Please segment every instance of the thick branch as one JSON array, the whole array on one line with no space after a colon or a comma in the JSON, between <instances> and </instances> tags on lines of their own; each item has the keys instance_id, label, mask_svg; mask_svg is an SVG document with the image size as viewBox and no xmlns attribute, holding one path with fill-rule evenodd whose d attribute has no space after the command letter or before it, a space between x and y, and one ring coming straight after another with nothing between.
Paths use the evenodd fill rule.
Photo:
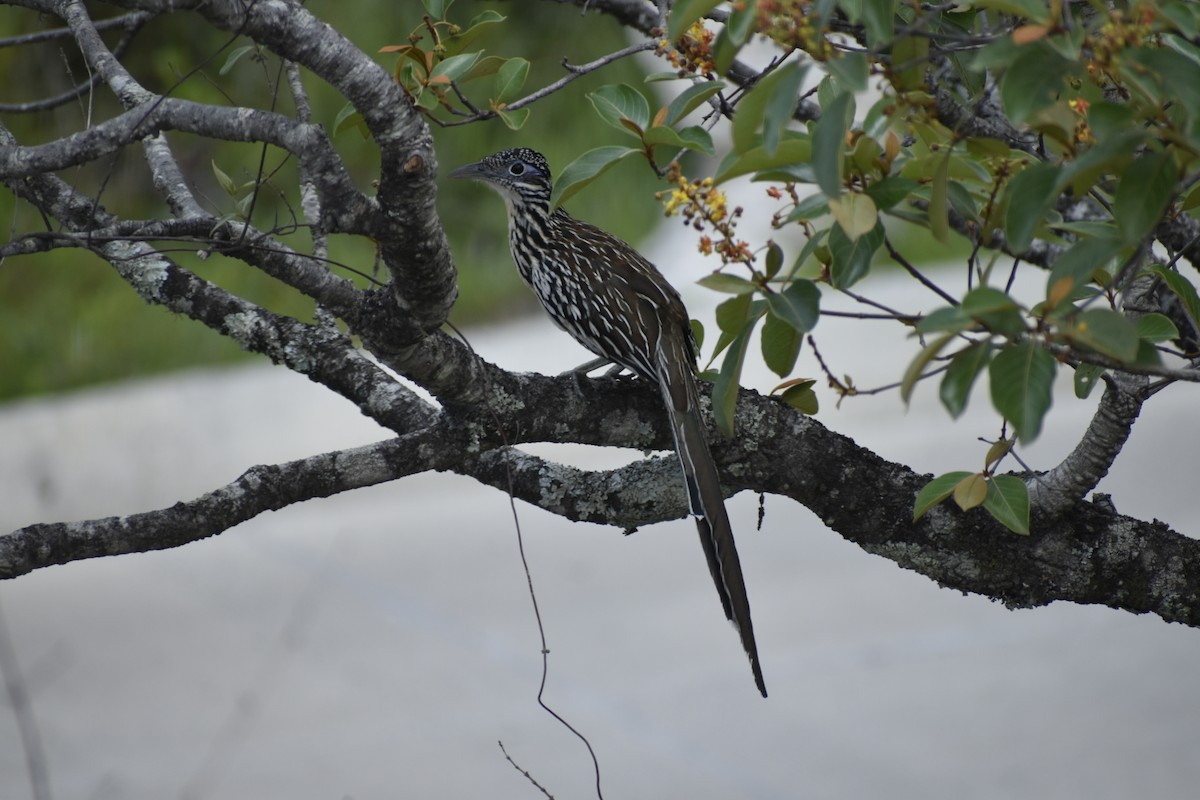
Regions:
<instances>
[{"instance_id":1,"label":"thick branch","mask_svg":"<svg viewBox=\"0 0 1200 800\"><path fill-rule=\"evenodd\" d=\"M0 578L13 578L36 569L90 558L173 548L221 533L266 511L277 510L302 501L369 486L443 466L448 455L466 446L461 433L442 423L402 437L352 449L322 454L278 465L252 467L233 482L193 500L155 511L86 521L31 525L0 537Z\"/></svg>"}]
</instances>

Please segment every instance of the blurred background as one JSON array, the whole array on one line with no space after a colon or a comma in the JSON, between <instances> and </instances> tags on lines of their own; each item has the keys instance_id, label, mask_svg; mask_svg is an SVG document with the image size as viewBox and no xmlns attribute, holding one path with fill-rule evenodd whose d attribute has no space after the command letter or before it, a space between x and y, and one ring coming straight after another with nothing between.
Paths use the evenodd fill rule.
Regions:
<instances>
[{"instance_id":1,"label":"blurred background","mask_svg":"<svg viewBox=\"0 0 1200 800\"><path fill-rule=\"evenodd\" d=\"M0 799L33 797L14 697L27 700L51 796L69 798L210 798L537 797L540 792L506 760L498 745L557 797L595 796L591 763L581 743L535 704L542 660L512 513L504 493L440 473L294 506L178 550L74 563L0 585L0 640L9 692L0 706ZM767 496L759 530L759 498L745 493L731 500L771 699L759 699L735 635L722 618L689 520L660 524L626 538L612 528L570 523L520 504L516 508L551 650L547 698L596 748L605 797L772 798L1193 798L1199 779L1200 696L1194 691L1200 638L1193 630L1107 609L1062 605L1016 613L981 598L950 592L846 543L793 501ZM249 467L385 439L388 434L321 386L252 358L198 324L145 305L103 263L87 254L64 251L0 264L0 533L33 522L97 517L163 507L228 483ZM490 191L449 183L438 200L460 270L461 298L454 315L482 356L508 369L562 372L587 355L539 314L507 258L502 205ZM951 426L931 386L920 386L907 411L893 392L838 403L819 381L822 422L886 457L932 473L975 466L998 425L983 396ZM1195 457L1178 424L1195 412L1186 389L1157 395L1105 483L1119 511L1193 531ZM694 317L710 320L716 296L692 283L713 266L695 252L695 234L676 221L663 226L653 183L630 159L570 203L573 212L635 242L681 289ZM623 80L640 86L639 62L625 61L540 105L522 132L491 123L434 131L443 169L517 143L541 148L558 168L589 147L610 142L581 95L590 86ZM142 33L129 61L139 78L160 91L201 63L210 77L180 84L181 96L259 104L268 73L246 59L221 76L223 37L168 19ZM529 88L559 77L562 56L584 62L626 44L616 24L551 2L483 45L492 53L530 58ZM865 388L896 380L918 345L831 317L815 331L827 363ZM7 103L61 91L87 73L60 42L0 51ZM308 3L368 52L405 41L420 19L419 3ZM218 186L211 163L241 182L256 172L260 149L177 139L201 193L218 209L236 203ZM1044 436L1022 454L1035 469L1054 465L1077 440L1093 410L1061 380ZM206 278L303 319L312 313L304 298L241 266L177 254ZM107 205L133 216L159 213L133 152L89 177ZM75 102L52 113L4 118L24 142L79 128L89 110ZM874 296L913 311L936 307L937 298L885 269L868 284ZM589 468L613 467L643 454L581 447L542 447L539 452ZM754 242L770 235L761 187L738 185L730 202L748 208L743 235ZM350 129L335 140L364 187L373 179L377 155ZM279 191L259 213L287 217L294 177L281 154L267 151ZM336 240L334 258L370 272L370 245ZM15 12L0 20L3 36L42 28L52 22ZM309 82L318 117L332 127L342 102ZM0 191L0 210L18 232L38 223ZM453 10L465 20L486 7L514 15L520 4L457 2ZM757 361L746 371L746 385L768 390L772 378ZM829 292L823 308L854 308ZM96 118L112 112L97 92Z\"/></svg>"}]
</instances>

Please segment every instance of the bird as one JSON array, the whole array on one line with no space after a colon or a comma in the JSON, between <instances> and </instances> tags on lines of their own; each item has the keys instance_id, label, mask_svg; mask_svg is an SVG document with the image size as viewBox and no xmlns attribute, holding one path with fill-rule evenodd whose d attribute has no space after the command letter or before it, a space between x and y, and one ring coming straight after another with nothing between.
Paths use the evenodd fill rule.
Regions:
<instances>
[{"instance_id":1,"label":"bird","mask_svg":"<svg viewBox=\"0 0 1200 800\"><path fill-rule=\"evenodd\" d=\"M726 617L736 628L749 660L756 686L765 699L767 693L756 645L746 587L714 459L711 454L701 416L696 371L697 348L684 301L656 267L624 241L595 226L572 217L564 209L552 207L552 175L544 155L528 148L511 148L453 170L448 177L480 181L499 193L507 207L511 256L524 282L531 288L554 323L595 355L636 375L658 389L668 416L687 494L689 512L696 522L702 547Z\"/></svg>"}]
</instances>

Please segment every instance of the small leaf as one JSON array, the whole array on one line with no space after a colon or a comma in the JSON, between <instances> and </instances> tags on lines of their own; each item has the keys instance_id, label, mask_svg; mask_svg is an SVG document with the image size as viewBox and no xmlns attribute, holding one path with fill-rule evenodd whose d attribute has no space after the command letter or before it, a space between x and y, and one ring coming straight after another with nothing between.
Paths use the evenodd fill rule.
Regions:
<instances>
[{"instance_id":1,"label":"small leaf","mask_svg":"<svg viewBox=\"0 0 1200 800\"><path fill-rule=\"evenodd\" d=\"M509 129L515 131L520 129L526 122L531 112L530 108L521 108L512 111L506 110L498 110L497 113L500 118Z\"/></svg>"},{"instance_id":2,"label":"small leaf","mask_svg":"<svg viewBox=\"0 0 1200 800\"><path fill-rule=\"evenodd\" d=\"M1099 381L1098 380L1105 370L1103 366L1087 363L1082 363L1075 369L1074 380L1074 391L1077 398L1084 399L1088 397Z\"/></svg>"},{"instance_id":3,"label":"small leaf","mask_svg":"<svg viewBox=\"0 0 1200 800\"><path fill-rule=\"evenodd\" d=\"M1018 336L1025 331L1026 327L1018 304L1005 292L985 285L974 289L967 293L962 300L961 311L981 323L988 329L1011 338Z\"/></svg>"},{"instance_id":4,"label":"small leaf","mask_svg":"<svg viewBox=\"0 0 1200 800\"><path fill-rule=\"evenodd\" d=\"M781 74L774 87L763 114L762 126L763 134L763 145L769 154L773 154L782 138L783 133L793 118L799 101L799 95L806 72L806 67L793 62L777 71Z\"/></svg>"},{"instance_id":5,"label":"small leaf","mask_svg":"<svg viewBox=\"0 0 1200 800\"><path fill-rule=\"evenodd\" d=\"M949 209L948 199L950 151L945 157L939 160L930 188L930 197L928 214L931 234L938 242L945 243L949 240L950 229L948 213Z\"/></svg>"},{"instance_id":6,"label":"small leaf","mask_svg":"<svg viewBox=\"0 0 1200 800\"><path fill-rule=\"evenodd\" d=\"M854 113L854 96L848 92L839 93L830 105L824 109L821 117L814 126L812 136L812 161L818 185L827 197L835 198L842 192L843 154L847 132Z\"/></svg>"},{"instance_id":7,"label":"small leaf","mask_svg":"<svg viewBox=\"0 0 1200 800\"><path fill-rule=\"evenodd\" d=\"M679 131L679 137L685 147L698 151L710 156L715 155L715 146L711 134L700 126L690 126Z\"/></svg>"},{"instance_id":8,"label":"small leaf","mask_svg":"<svg viewBox=\"0 0 1200 800\"><path fill-rule=\"evenodd\" d=\"M1004 226L1004 231L1013 252L1021 253L1028 249L1039 225L1043 223L1058 194L1059 168L1053 164L1038 162L1026 168L1009 182L1005 192L1007 203Z\"/></svg>"},{"instance_id":9,"label":"small leaf","mask_svg":"<svg viewBox=\"0 0 1200 800\"><path fill-rule=\"evenodd\" d=\"M720 272L714 272L697 280L697 284L711 290L723 293L739 295L753 293L759 287L751 281L736 275Z\"/></svg>"},{"instance_id":10,"label":"small leaf","mask_svg":"<svg viewBox=\"0 0 1200 800\"><path fill-rule=\"evenodd\" d=\"M1055 359L1033 341L1023 341L1005 346L992 360L989 366L990 387L993 404L997 411L1012 423L1021 442L1027 443L1037 438L1041 429L1043 419L1052 402L1052 387L1055 370Z\"/></svg>"},{"instance_id":11,"label":"small leaf","mask_svg":"<svg viewBox=\"0 0 1200 800\"><path fill-rule=\"evenodd\" d=\"M837 79L840 86L851 92L861 92L866 90L869 73L869 64L867 58L864 54L850 52L827 60L824 67Z\"/></svg>"},{"instance_id":12,"label":"small leaf","mask_svg":"<svg viewBox=\"0 0 1200 800\"><path fill-rule=\"evenodd\" d=\"M351 103L347 102L339 111L335 118L333 126L333 134L336 138L344 129L352 128L357 128L364 139L369 138L369 132L364 119L357 111Z\"/></svg>"},{"instance_id":13,"label":"small leaf","mask_svg":"<svg viewBox=\"0 0 1200 800\"><path fill-rule=\"evenodd\" d=\"M237 184L218 166L215 160L212 160L211 164L214 175L221 189L231 196L236 196L239 192Z\"/></svg>"},{"instance_id":14,"label":"small leaf","mask_svg":"<svg viewBox=\"0 0 1200 800\"><path fill-rule=\"evenodd\" d=\"M684 33L695 22L699 20L720 4L721 0L678 0L673 5L668 23L668 38L673 42L681 38Z\"/></svg>"},{"instance_id":15,"label":"small leaf","mask_svg":"<svg viewBox=\"0 0 1200 800\"><path fill-rule=\"evenodd\" d=\"M1124 173L1116 191L1113 213L1125 243L1137 244L1158 225L1171 200L1178 177L1178 169L1172 156L1168 153L1147 153L1136 159Z\"/></svg>"},{"instance_id":16,"label":"small leaf","mask_svg":"<svg viewBox=\"0 0 1200 800\"><path fill-rule=\"evenodd\" d=\"M1194 285L1179 273L1161 266L1155 266L1150 271L1160 277L1170 289L1182 302L1194 325L1200 325L1200 298Z\"/></svg>"},{"instance_id":17,"label":"small leaf","mask_svg":"<svg viewBox=\"0 0 1200 800\"><path fill-rule=\"evenodd\" d=\"M452 56L444 59L438 63L430 74L430 81L440 77L448 81L456 81L471 69L481 57L481 52L475 52Z\"/></svg>"},{"instance_id":18,"label":"small leaf","mask_svg":"<svg viewBox=\"0 0 1200 800\"><path fill-rule=\"evenodd\" d=\"M499 102L506 102L515 96L523 86L529 72L530 62L523 58L509 58L497 71L496 91L495 100Z\"/></svg>"},{"instance_id":19,"label":"small leaf","mask_svg":"<svg viewBox=\"0 0 1200 800\"><path fill-rule=\"evenodd\" d=\"M1180 335L1178 329L1172 321L1164 315L1153 311L1144 315L1138 319L1136 326L1137 336L1143 340L1156 343L1177 339Z\"/></svg>"},{"instance_id":20,"label":"small leaf","mask_svg":"<svg viewBox=\"0 0 1200 800\"><path fill-rule=\"evenodd\" d=\"M767 294L767 300L770 310L781 320L785 322L800 334L806 333L816 327L819 317L820 292L812 281L804 279L796 279L781 292Z\"/></svg>"},{"instance_id":21,"label":"small leaf","mask_svg":"<svg viewBox=\"0 0 1200 800\"><path fill-rule=\"evenodd\" d=\"M1001 439L991 444L985 456L985 469L990 469L993 465L997 463L1011 452L1016 443L1014 439Z\"/></svg>"},{"instance_id":22,"label":"small leaf","mask_svg":"<svg viewBox=\"0 0 1200 800\"><path fill-rule=\"evenodd\" d=\"M782 320L772 311L765 316L760 339L761 349L764 362L770 370L780 377L788 375L793 369L802 345L803 335L788 323Z\"/></svg>"},{"instance_id":23,"label":"small leaf","mask_svg":"<svg viewBox=\"0 0 1200 800\"><path fill-rule=\"evenodd\" d=\"M1105 269L1121 247L1121 243L1113 238L1088 238L1079 240L1055 259L1048 281L1048 300L1050 289L1060 281L1067 280L1067 295L1075 288L1089 283L1097 271Z\"/></svg>"},{"instance_id":24,"label":"small leaf","mask_svg":"<svg viewBox=\"0 0 1200 800\"><path fill-rule=\"evenodd\" d=\"M1053 103L1064 79L1074 73L1073 65L1044 42L1035 42L1017 49L1000 82L1000 93L1004 107L1012 124L1019 126L1027 121L1034 112Z\"/></svg>"},{"instance_id":25,"label":"small leaf","mask_svg":"<svg viewBox=\"0 0 1200 800\"><path fill-rule=\"evenodd\" d=\"M952 359L939 388L939 397L943 405L954 419L959 417L966 408L970 392L976 379L990 360L993 348L990 342L985 340L973 344L958 354Z\"/></svg>"},{"instance_id":26,"label":"small leaf","mask_svg":"<svg viewBox=\"0 0 1200 800\"><path fill-rule=\"evenodd\" d=\"M446 12L454 0L421 0L430 17L434 19L444 19Z\"/></svg>"},{"instance_id":27,"label":"small leaf","mask_svg":"<svg viewBox=\"0 0 1200 800\"><path fill-rule=\"evenodd\" d=\"M876 227L870 232L853 241L848 238L840 226L830 227L828 245L832 256L831 273L831 281L835 288L847 289L868 273L873 255L883 243L884 234L882 225L877 223Z\"/></svg>"},{"instance_id":28,"label":"small leaf","mask_svg":"<svg viewBox=\"0 0 1200 800\"><path fill-rule=\"evenodd\" d=\"M1063 334L1074 344L1123 362L1131 362L1138 354L1138 335L1132 324L1121 313L1107 309L1089 309L1077 315L1068 329Z\"/></svg>"},{"instance_id":29,"label":"small leaf","mask_svg":"<svg viewBox=\"0 0 1200 800\"><path fill-rule=\"evenodd\" d=\"M616 146L603 146L584 153L567 166L556 180L551 200L552 205L556 207L582 189L622 159L641 151L635 148Z\"/></svg>"},{"instance_id":30,"label":"small leaf","mask_svg":"<svg viewBox=\"0 0 1200 800\"><path fill-rule=\"evenodd\" d=\"M219 71L219 75L223 76L230 72L238 60L248 53L256 50L256 45L246 45L235 49L231 52L222 66Z\"/></svg>"},{"instance_id":31,"label":"small leaf","mask_svg":"<svg viewBox=\"0 0 1200 800\"><path fill-rule=\"evenodd\" d=\"M973 473L962 471L955 471L936 477L919 490L915 499L913 521L919 520L931 507L940 503L951 496L958 484Z\"/></svg>"},{"instance_id":32,"label":"small leaf","mask_svg":"<svg viewBox=\"0 0 1200 800\"><path fill-rule=\"evenodd\" d=\"M713 415L718 428L727 437L733 437L737 397L740 386L740 377L749 340L750 335L757 320L747 323L734 339L724 357L719 376L714 383L713 396Z\"/></svg>"},{"instance_id":33,"label":"small leaf","mask_svg":"<svg viewBox=\"0 0 1200 800\"><path fill-rule=\"evenodd\" d=\"M854 192L845 194L839 198L828 199L828 207L835 220L849 239L854 242L861 236L872 231L878 221L878 212L870 195Z\"/></svg>"},{"instance_id":34,"label":"small leaf","mask_svg":"<svg viewBox=\"0 0 1200 800\"><path fill-rule=\"evenodd\" d=\"M819 400L813 388L815 381L807 380L799 384L787 387L780 395L781 399L804 414L811 416L817 414L819 410Z\"/></svg>"},{"instance_id":35,"label":"small leaf","mask_svg":"<svg viewBox=\"0 0 1200 800\"><path fill-rule=\"evenodd\" d=\"M808 163L812 154L811 142L807 138L800 137L786 139L782 141L774 154L769 154L763 146L756 147L744 153L731 150L718 168L715 178L716 183L722 183L745 174L763 171L785 166L789 166Z\"/></svg>"},{"instance_id":36,"label":"small leaf","mask_svg":"<svg viewBox=\"0 0 1200 800\"><path fill-rule=\"evenodd\" d=\"M955 502L961 510L966 511L983 504L988 494L988 482L982 473L973 473L965 477L955 486L953 494Z\"/></svg>"},{"instance_id":37,"label":"small leaf","mask_svg":"<svg viewBox=\"0 0 1200 800\"><path fill-rule=\"evenodd\" d=\"M910 400L912 392L926 367L957 334L951 333L945 333L923 348L916 358L912 360L906 370L900 385L900 395L903 402L907 404Z\"/></svg>"},{"instance_id":38,"label":"small leaf","mask_svg":"<svg viewBox=\"0 0 1200 800\"><path fill-rule=\"evenodd\" d=\"M602 87L588 94L589 99L603 120L620 130L627 130L628 126L622 124L622 120L633 123L636 133L648 127L650 119L649 105L644 96L635 88L626 84L610 84Z\"/></svg>"},{"instance_id":39,"label":"small leaf","mask_svg":"<svg viewBox=\"0 0 1200 800\"><path fill-rule=\"evenodd\" d=\"M668 125L674 125L693 110L723 89L726 85L719 80L697 82L691 85L672 100L667 107L667 112L664 122Z\"/></svg>"},{"instance_id":40,"label":"small leaf","mask_svg":"<svg viewBox=\"0 0 1200 800\"><path fill-rule=\"evenodd\" d=\"M1017 534L1030 535L1030 505L1027 485L1022 479L1011 475L999 475L992 478L989 482L984 507L995 519Z\"/></svg>"}]
</instances>

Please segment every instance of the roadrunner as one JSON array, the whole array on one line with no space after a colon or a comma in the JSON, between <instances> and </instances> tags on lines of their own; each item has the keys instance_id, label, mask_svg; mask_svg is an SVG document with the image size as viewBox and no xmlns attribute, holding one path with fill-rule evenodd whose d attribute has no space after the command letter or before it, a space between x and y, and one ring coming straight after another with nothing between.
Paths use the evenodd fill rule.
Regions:
<instances>
[{"instance_id":1,"label":"roadrunner","mask_svg":"<svg viewBox=\"0 0 1200 800\"><path fill-rule=\"evenodd\" d=\"M746 588L715 465L708 446L699 406L696 379L696 344L691 332L688 313L679 295L651 263L623 241L550 205L552 178L545 158L534 150L520 148L506 150L452 171L450 177L483 181L502 195L508 209L510 252L523 280L532 288L552 320L593 353L658 386L670 421L685 484L691 515L696 519L701 543L726 616L738 630L760 692L767 695L755 643Z\"/></svg>"}]
</instances>

